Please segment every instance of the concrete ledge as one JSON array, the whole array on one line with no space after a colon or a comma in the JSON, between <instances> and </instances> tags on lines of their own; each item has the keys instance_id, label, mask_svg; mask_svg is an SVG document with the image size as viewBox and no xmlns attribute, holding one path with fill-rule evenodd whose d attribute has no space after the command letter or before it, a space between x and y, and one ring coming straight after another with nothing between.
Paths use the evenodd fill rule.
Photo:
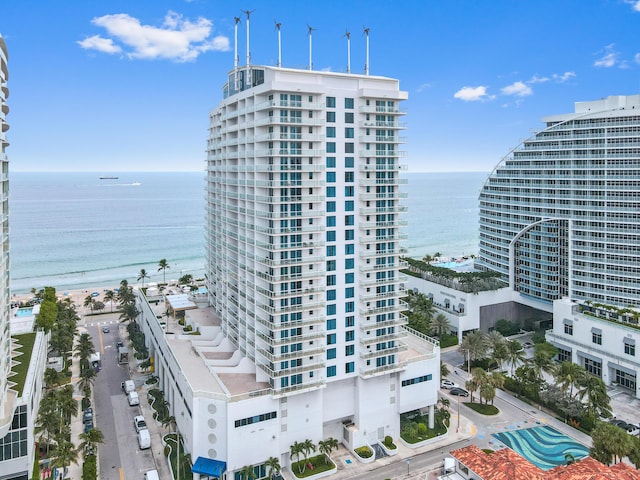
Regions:
<instances>
[{"instance_id":1,"label":"concrete ledge","mask_svg":"<svg viewBox=\"0 0 640 480\"><path fill-rule=\"evenodd\" d=\"M430 444L435 443L447 438L449 435L449 429L445 434L428 439L421 442L413 443L409 443L400 437L400 441L406 446L413 449L419 448Z\"/></svg>"}]
</instances>

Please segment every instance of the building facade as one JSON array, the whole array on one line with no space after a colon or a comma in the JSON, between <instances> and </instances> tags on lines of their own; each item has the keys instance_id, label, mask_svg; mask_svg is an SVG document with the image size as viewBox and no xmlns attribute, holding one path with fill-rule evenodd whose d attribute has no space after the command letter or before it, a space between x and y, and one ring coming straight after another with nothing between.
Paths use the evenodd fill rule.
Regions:
<instances>
[{"instance_id":1,"label":"building facade","mask_svg":"<svg viewBox=\"0 0 640 480\"><path fill-rule=\"evenodd\" d=\"M478 267L501 272L516 292L550 305L554 300L566 297L621 306L640 306L640 128L640 95L611 97L597 101L576 103L574 113L545 117L546 128L527 140L499 164L489 177L480 194L480 243Z\"/></svg>"},{"instance_id":2,"label":"building facade","mask_svg":"<svg viewBox=\"0 0 640 480\"><path fill-rule=\"evenodd\" d=\"M8 57L7 48L4 39L0 35L0 190L0 325L0 437L4 436L11 424L15 400L15 393L9 390L8 379L11 366L10 360L11 338L9 334L10 316L9 263L8 211L8 160L5 150L9 144L6 138L6 133L9 128L6 117L9 111L7 100L9 93L7 82L9 77L8 68Z\"/></svg>"},{"instance_id":3,"label":"building facade","mask_svg":"<svg viewBox=\"0 0 640 480\"><path fill-rule=\"evenodd\" d=\"M213 460L237 478L242 467L253 464L258 478L265 476L264 461L275 456L285 468L291 461L290 446L308 439L315 443L333 436L350 450L400 433L400 413L425 408L433 413L439 385L439 343L406 327L401 255L404 224L401 185L403 129L401 102L408 97L394 78L249 65L231 70L219 106L211 112L207 162L206 281L209 303L207 308L169 297L157 307L140 294L141 319L158 378L196 465ZM166 303L177 316L185 315L182 328L171 315L161 324Z\"/></svg>"},{"instance_id":4,"label":"building facade","mask_svg":"<svg viewBox=\"0 0 640 480\"><path fill-rule=\"evenodd\" d=\"M9 109L7 102L9 91L7 85L8 77L8 56L6 44L0 34L0 479L13 480L26 480L31 477L34 459L37 454L34 433L34 426L42 394L43 376L46 363L47 345L47 336L41 332L33 333L33 317L29 326L19 322L12 323L10 295L9 230L8 220L9 216L8 198L9 190L8 171L9 163L5 150L9 143L6 136L9 126L6 120ZM11 370L18 365L26 368L26 375L17 375Z\"/></svg>"},{"instance_id":5,"label":"building facade","mask_svg":"<svg viewBox=\"0 0 640 480\"><path fill-rule=\"evenodd\" d=\"M527 140L498 165L485 184L480 196L480 253L477 266L501 272L514 291L526 299L536 301L542 309L553 312L554 326L547 334L547 339L559 349L558 359L578 363L610 385L618 385L638 395L638 377L640 366L635 348L640 304L640 95L609 97L603 100L576 103L574 113L545 117L546 128Z\"/></svg>"}]
</instances>

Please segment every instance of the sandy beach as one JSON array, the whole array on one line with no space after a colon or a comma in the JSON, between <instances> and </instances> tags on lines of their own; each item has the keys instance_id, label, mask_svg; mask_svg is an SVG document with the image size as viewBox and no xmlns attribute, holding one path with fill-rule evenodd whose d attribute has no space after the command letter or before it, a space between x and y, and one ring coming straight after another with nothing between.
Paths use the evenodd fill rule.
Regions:
<instances>
[{"instance_id":1,"label":"sandy beach","mask_svg":"<svg viewBox=\"0 0 640 480\"><path fill-rule=\"evenodd\" d=\"M59 300L68 298L79 307L83 306L86 297L92 295L94 292L99 294L93 297L97 301L104 301L104 294L109 290L114 290L120 286L102 287L86 287L78 289L60 291L56 289L56 295ZM35 296L29 291L28 293L17 293L12 295L11 302L21 302L26 303Z\"/></svg>"}]
</instances>

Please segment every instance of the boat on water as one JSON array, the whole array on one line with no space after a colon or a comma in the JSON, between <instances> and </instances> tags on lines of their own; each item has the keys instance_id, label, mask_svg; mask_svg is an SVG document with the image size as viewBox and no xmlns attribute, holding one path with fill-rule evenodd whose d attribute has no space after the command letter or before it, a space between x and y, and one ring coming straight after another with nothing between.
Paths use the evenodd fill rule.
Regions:
<instances>
[{"instance_id":1,"label":"boat on water","mask_svg":"<svg viewBox=\"0 0 640 480\"><path fill-rule=\"evenodd\" d=\"M101 180L112 179L117 179L120 177L116 176L101 176L99 177Z\"/></svg>"}]
</instances>

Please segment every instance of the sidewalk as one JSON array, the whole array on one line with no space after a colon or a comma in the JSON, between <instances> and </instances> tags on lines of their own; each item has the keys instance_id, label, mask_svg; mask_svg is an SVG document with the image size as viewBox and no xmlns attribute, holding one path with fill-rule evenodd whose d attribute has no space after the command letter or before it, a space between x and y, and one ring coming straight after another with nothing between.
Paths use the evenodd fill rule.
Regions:
<instances>
[{"instance_id":1,"label":"sidewalk","mask_svg":"<svg viewBox=\"0 0 640 480\"><path fill-rule=\"evenodd\" d=\"M71 441L77 449L81 442L79 435L84 433L83 413L81 402L83 396L83 392L79 391L77 384L79 379L79 359L73 358L71 369L72 376L71 383L74 387L74 391L73 398L78 401L78 414L71 419ZM84 461L82 452L78 452L77 464L73 463L69 466L66 478L73 479L82 479L82 465ZM78 325L77 334L74 339L73 351L75 351L77 340L82 333L86 333L86 328ZM93 397L92 402L93 407Z\"/></svg>"}]
</instances>

